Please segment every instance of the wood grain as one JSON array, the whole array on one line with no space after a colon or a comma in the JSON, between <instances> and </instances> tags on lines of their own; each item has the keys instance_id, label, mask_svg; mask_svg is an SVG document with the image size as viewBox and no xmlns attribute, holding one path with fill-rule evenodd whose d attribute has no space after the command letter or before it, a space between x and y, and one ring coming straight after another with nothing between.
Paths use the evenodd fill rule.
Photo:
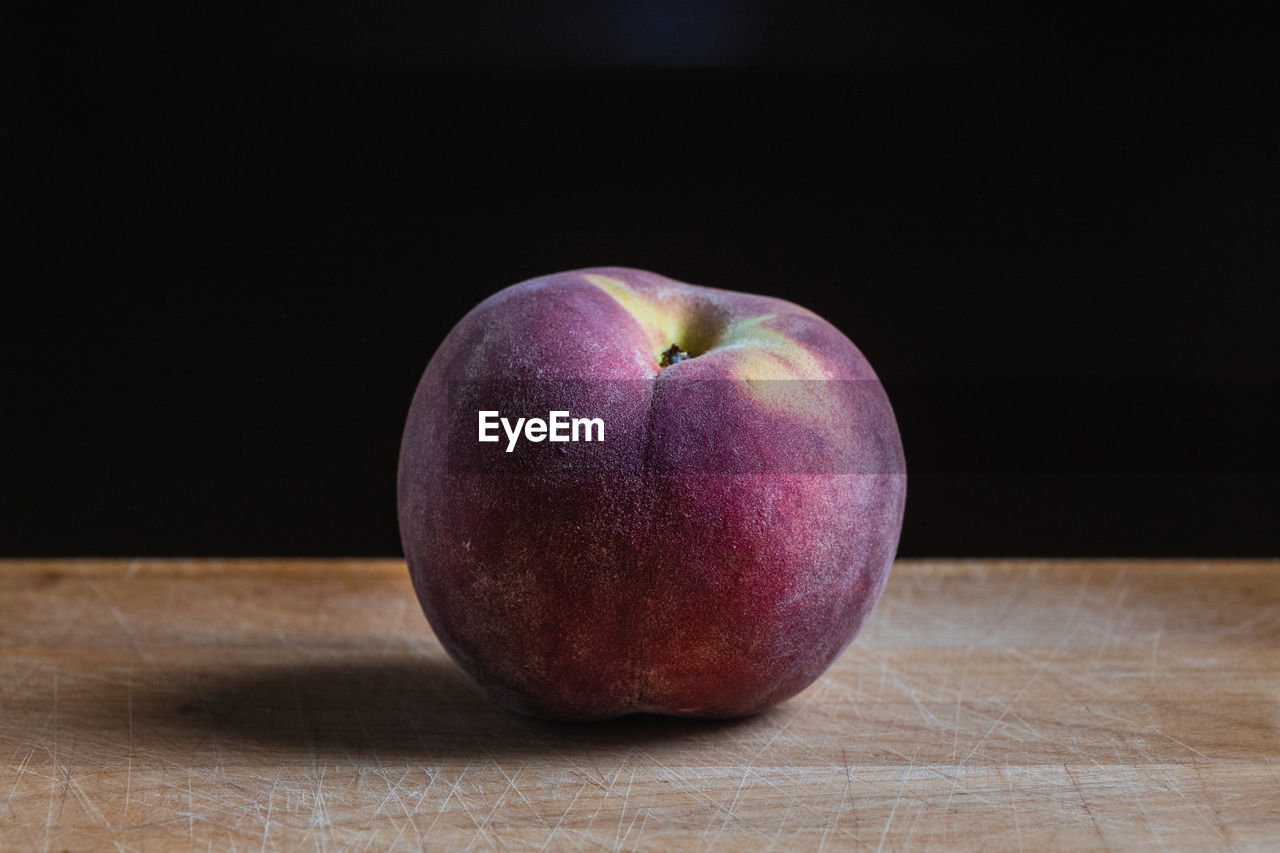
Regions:
<instances>
[{"instance_id":1,"label":"wood grain","mask_svg":"<svg viewBox=\"0 0 1280 853\"><path fill-rule=\"evenodd\" d=\"M0 564L0 850L364 850L446 848L767 849L771 848L900 849L1276 848L1280 831L1280 562L900 562L865 632L818 683L779 709L746 720L716 723L637 717L593 725L559 725L515 717L490 704L448 661L421 614L400 561L273 561L23 562Z\"/></svg>"}]
</instances>

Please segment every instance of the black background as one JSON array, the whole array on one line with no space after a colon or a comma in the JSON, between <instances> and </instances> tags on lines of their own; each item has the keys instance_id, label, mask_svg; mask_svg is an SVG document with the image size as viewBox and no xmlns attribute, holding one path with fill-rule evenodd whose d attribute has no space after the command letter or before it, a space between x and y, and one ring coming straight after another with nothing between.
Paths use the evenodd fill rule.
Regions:
<instances>
[{"instance_id":1,"label":"black background","mask_svg":"<svg viewBox=\"0 0 1280 853\"><path fill-rule=\"evenodd\" d=\"M3 482L0 486L0 555L398 555L394 485L400 428L418 375L451 325L488 293L537 274L597 264L638 265L685 281L789 297L841 326L877 367L896 406L912 475L902 555L1277 555L1280 477L1276 440L1280 117L1262 26L1244 17L1106 20L992 7L977 15L936 4L691 3L523 4L517 12L488 3L356 11L329 3L298 12L30 13L5 26L3 108Z\"/></svg>"}]
</instances>

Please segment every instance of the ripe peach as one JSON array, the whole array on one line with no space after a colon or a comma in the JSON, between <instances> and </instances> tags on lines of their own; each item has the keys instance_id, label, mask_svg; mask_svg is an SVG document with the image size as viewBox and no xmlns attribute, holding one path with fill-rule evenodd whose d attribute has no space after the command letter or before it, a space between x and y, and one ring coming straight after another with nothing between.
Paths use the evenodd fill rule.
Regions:
<instances>
[{"instance_id":1,"label":"ripe peach","mask_svg":"<svg viewBox=\"0 0 1280 853\"><path fill-rule=\"evenodd\" d=\"M601 719L638 711L702 717L736 717L769 708L810 685L851 641L881 593L894 556L903 518L906 478L900 437L890 404L866 359L839 330L813 313L780 299L689 285L635 269L601 268L553 274L509 287L482 302L453 328L429 363L411 405L401 447L398 494L402 544L422 607L444 647L465 672L500 701L523 713L559 719ZM580 419L590 440L566 438Z\"/></svg>"}]
</instances>

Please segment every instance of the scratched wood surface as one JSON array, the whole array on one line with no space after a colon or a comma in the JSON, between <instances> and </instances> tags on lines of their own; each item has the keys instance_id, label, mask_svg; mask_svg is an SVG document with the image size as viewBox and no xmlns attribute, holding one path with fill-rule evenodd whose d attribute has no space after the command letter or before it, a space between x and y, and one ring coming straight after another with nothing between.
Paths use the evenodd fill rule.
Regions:
<instances>
[{"instance_id":1,"label":"scratched wood surface","mask_svg":"<svg viewBox=\"0 0 1280 853\"><path fill-rule=\"evenodd\" d=\"M1280 562L901 562L864 633L820 681L783 707L747 720L715 723L640 717L593 725L559 725L516 717L490 704L448 661L421 615L401 562L0 562L0 850L378 850L399 848L848 849L1266 848L1280 846Z\"/></svg>"}]
</instances>

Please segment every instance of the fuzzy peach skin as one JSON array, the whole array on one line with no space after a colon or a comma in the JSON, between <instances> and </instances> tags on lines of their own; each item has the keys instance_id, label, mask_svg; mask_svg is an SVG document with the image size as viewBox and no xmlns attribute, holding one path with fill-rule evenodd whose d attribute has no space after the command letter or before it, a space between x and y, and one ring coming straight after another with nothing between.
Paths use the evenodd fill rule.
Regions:
<instances>
[{"instance_id":1,"label":"fuzzy peach skin","mask_svg":"<svg viewBox=\"0 0 1280 853\"><path fill-rule=\"evenodd\" d=\"M414 396L403 436L398 481L399 520L404 551L423 611L449 655L487 692L515 711L547 718L590 721L641 711L696 717L734 717L765 710L805 689L849 645L881 593L893 560L903 520L906 477L899 432L888 400L864 356L838 329L806 309L779 299L695 286L632 268L594 268L555 274L516 284L484 300L455 326L431 359ZM553 408L604 419L605 441L566 443L479 443L477 408L497 409L505 417L543 417ZM691 357L663 366L663 355L674 343Z\"/></svg>"}]
</instances>

